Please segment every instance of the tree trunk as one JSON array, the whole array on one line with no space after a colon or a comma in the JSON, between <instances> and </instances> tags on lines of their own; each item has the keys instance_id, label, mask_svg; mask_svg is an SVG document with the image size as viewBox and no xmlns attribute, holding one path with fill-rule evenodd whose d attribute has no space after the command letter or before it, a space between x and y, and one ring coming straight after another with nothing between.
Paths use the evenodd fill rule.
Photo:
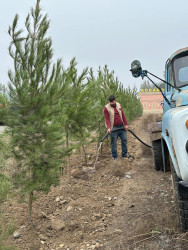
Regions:
<instances>
[{"instance_id":1,"label":"tree trunk","mask_svg":"<svg viewBox=\"0 0 188 250\"><path fill-rule=\"evenodd\" d=\"M70 183L70 156L68 156L68 165L67 169L68 179L68 183ZM67 130L66 132L66 143L68 150L69 148L69 134Z\"/></svg>"},{"instance_id":2,"label":"tree trunk","mask_svg":"<svg viewBox=\"0 0 188 250\"><path fill-rule=\"evenodd\" d=\"M103 143L101 146L100 152L102 155L103 151Z\"/></svg>"},{"instance_id":3,"label":"tree trunk","mask_svg":"<svg viewBox=\"0 0 188 250\"><path fill-rule=\"evenodd\" d=\"M37 0L36 8L39 8L40 2L40 0Z\"/></svg>"},{"instance_id":4,"label":"tree trunk","mask_svg":"<svg viewBox=\"0 0 188 250\"><path fill-rule=\"evenodd\" d=\"M32 209L33 195L33 191L31 191L29 195L29 201L28 205L29 209L29 221L31 224L32 220Z\"/></svg>"},{"instance_id":5,"label":"tree trunk","mask_svg":"<svg viewBox=\"0 0 188 250\"><path fill-rule=\"evenodd\" d=\"M87 158L85 148L83 143L82 145L83 152L84 154L85 162L86 166L88 166L87 162Z\"/></svg>"}]
</instances>

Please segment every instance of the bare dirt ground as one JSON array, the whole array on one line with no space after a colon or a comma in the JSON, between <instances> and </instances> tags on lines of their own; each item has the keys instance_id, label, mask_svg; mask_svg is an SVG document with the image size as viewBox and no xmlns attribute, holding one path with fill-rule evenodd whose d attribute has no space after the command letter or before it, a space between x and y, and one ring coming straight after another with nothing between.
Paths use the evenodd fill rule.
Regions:
<instances>
[{"instance_id":1,"label":"bare dirt ground","mask_svg":"<svg viewBox=\"0 0 188 250\"><path fill-rule=\"evenodd\" d=\"M104 249L111 250L120 249L133 250L150 249L188 249L188 235L179 232L171 181L171 173L156 172L153 167L152 153L148 148L144 146L128 132L128 146L129 152L133 157L133 159L120 159L114 162L111 157L109 141L105 143L96 168L96 172L91 169L94 163L97 149L95 145L87 149L88 159L89 157L90 167L83 166L83 158L80 154L76 154L71 160L72 169L70 185L66 176L62 177L60 186L53 187L47 195L43 194L34 202L33 209L33 225L29 226L27 220L27 204L20 204L13 199L5 203L7 221L14 218L16 219L17 231L20 234L17 239L12 236L6 241L6 245L13 245L16 249L41 250L52 249L50 250L65 249L69 250ZM130 129L134 131L137 135L147 143L150 144L148 134L146 130L147 123L151 122L153 115L145 114L130 124ZM118 143L118 151L120 155L121 148Z\"/></svg>"}]
</instances>

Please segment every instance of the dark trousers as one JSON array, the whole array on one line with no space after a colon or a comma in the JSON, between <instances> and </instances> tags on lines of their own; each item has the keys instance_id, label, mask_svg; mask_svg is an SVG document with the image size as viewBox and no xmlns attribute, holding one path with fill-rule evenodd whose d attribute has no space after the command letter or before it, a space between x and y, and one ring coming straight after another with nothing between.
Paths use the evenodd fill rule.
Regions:
<instances>
[{"instance_id":1,"label":"dark trousers","mask_svg":"<svg viewBox=\"0 0 188 250\"><path fill-rule=\"evenodd\" d=\"M122 153L122 157L125 157L127 153L127 137L126 132L124 128L124 126L114 126L110 135L111 139L111 148L112 156L114 159L118 158L117 149L117 140L119 136L121 140ZM123 127L122 128L122 129L119 128ZM112 131L114 130L116 130L116 131ZM115 129L120 129L118 130Z\"/></svg>"}]
</instances>

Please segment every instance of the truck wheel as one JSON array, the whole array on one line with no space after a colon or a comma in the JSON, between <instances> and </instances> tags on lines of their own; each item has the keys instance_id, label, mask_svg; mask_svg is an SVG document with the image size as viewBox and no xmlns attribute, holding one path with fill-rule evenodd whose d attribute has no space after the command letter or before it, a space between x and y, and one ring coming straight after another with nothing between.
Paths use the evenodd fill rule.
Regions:
<instances>
[{"instance_id":1,"label":"truck wheel","mask_svg":"<svg viewBox=\"0 0 188 250\"><path fill-rule=\"evenodd\" d=\"M181 187L180 182L181 184L181 180L177 175L172 164L171 158L170 160L171 170L173 183L174 199L175 197L176 206L180 227L183 232L187 232L188 230L188 199L187 190L184 191Z\"/></svg>"},{"instance_id":2,"label":"truck wheel","mask_svg":"<svg viewBox=\"0 0 188 250\"><path fill-rule=\"evenodd\" d=\"M152 150L153 154L154 166L155 170L159 171L162 170L163 170L163 162L162 153L161 140L154 140L156 141L152 141Z\"/></svg>"}]
</instances>

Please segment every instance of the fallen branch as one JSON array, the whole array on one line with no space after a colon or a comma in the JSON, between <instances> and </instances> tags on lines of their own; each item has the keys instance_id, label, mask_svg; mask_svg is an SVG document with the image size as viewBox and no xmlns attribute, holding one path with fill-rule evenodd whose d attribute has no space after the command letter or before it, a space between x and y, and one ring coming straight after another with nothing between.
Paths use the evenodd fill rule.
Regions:
<instances>
[{"instance_id":1,"label":"fallen branch","mask_svg":"<svg viewBox=\"0 0 188 250\"><path fill-rule=\"evenodd\" d=\"M153 234L151 232L147 232L149 233L141 234L130 237L130 239L134 238L148 235Z\"/></svg>"},{"instance_id":2,"label":"fallen branch","mask_svg":"<svg viewBox=\"0 0 188 250\"><path fill-rule=\"evenodd\" d=\"M174 240L183 241L187 241L188 243L188 240L180 238L174 238Z\"/></svg>"},{"instance_id":3,"label":"fallen branch","mask_svg":"<svg viewBox=\"0 0 188 250\"><path fill-rule=\"evenodd\" d=\"M136 242L132 244L132 246L142 242L144 241L148 241L146 240L157 238L158 235L154 235L156 236L152 236L144 239Z\"/></svg>"}]
</instances>

